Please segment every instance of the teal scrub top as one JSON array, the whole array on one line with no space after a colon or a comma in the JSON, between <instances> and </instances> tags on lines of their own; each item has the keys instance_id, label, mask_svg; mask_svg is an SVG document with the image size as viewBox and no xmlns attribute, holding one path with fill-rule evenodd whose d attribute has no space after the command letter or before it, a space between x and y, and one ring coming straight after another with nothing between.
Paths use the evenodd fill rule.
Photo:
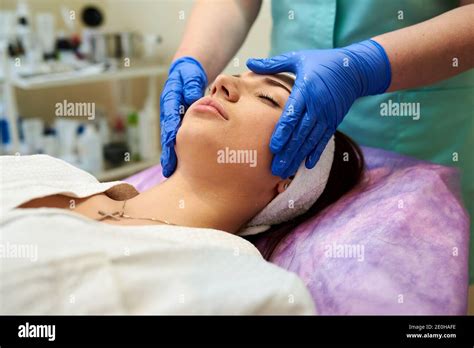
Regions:
<instances>
[{"instance_id":1,"label":"teal scrub top","mask_svg":"<svg viewBox=\"0 0 474 348\"><path fill-rule=\"evenodd\" d=\"M338 129L347 134L360 144L389 150L441 164L459 167L461 171L461 182L464 202L471 217L474 217L474 133L474 68L454 77L429 86L361 98L356 101ZM457 7L459 2L444 0L272 0L273 27L271 56L294 50L311 49L324 49L341 47L427 20ZM395 103L419 103L419 115L412 112L410 116L391 116L394 112L382 115L382 106L388 107ZM474 252L470 254L470 283L474 283ZM474 225L471 220L471 250L474 250Z\"/></svg>"}]
</instances>

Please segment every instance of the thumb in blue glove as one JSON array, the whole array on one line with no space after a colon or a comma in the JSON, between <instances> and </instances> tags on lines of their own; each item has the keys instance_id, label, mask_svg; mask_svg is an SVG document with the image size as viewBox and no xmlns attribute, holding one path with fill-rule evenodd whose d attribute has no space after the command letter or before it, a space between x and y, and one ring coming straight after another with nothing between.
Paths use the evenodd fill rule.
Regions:
<instances>
[{"instance_id":1,"label":"thumb in blue glove","mask_svg":"<svg viewBox=\"0 0 474 348\"><path fill-rule=\"evenodd\" d=\"M274 74L284 72L291 72L297 75L291 94L288 99L280 119L276 126L271 139L270 148L275 155L272 162L272 174L286 178L295 174L301 162L306 158L305 164L308 169L313 168L319 159L330 138L335 132L355 100L359 97L383 93L388 89L391 81L391 72L390 63L384 49L375 40L368 40L342 48L322 50L306 50L287 53L267 59L248 59L247 64L248 68L257 74Z\"/></svg>"},{"instance_id":2,"label":"thumb in blue glove","mask_svg":"<svg viewBox=\"0 0 474 348\"><path fill-rule=\"evenodd\" d=\"M163 171L163 175L167 177L171 176L175 170L177 165L177 159L174 147L178 130L185 110L193 103L204 95L204 90L208 83L207 77L203 67L197 60L191 57L181 57L173 62L169 70L169 75L160 98L161 142L162 146L161 163Z\"/></svg>"}]
</instances>

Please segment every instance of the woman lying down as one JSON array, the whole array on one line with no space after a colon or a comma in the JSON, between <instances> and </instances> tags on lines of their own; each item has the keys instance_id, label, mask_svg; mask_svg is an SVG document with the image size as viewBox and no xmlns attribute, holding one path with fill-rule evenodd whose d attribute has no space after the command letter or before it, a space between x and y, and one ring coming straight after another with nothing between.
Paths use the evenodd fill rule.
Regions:
<instances>
[{"instance_id":1,"label":"woman lying down","mask_svg":"<svg viewBox=\"0 0 474 348\"><path fill-rule=\"evenodd\" d=\"M0 305L2 314L269 314L312 314L317 312L307 288L297 276L266 261L250 241L242 237L260 232L275 236L275 245L292 226L319 212L358 183L363 167L363 159L359 149L349 138L339 132L330 140L315 168L308 171L303 162L295 175L285 179L272 175L269 141L292 87L293 80L286 75L257 75L250 72L239 76L219 76L210 89L210 94L194 103L186 112L176 138L177 169L169 179L140 194L129 184L120 181L100 183L93 176L58 159L44 155L24 156L2 156L1 161L1 240L3 252L1 259ZM256 156L252 161L237 163L229 157L236 150L252 151Z\"/></svg>"}]
</instances>

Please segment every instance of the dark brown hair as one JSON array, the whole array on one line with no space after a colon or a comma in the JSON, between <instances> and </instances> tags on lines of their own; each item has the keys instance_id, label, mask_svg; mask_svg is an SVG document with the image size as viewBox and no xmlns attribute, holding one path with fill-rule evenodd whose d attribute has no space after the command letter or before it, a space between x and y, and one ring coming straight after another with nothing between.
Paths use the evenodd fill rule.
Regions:
<instances>
[{"instance_id":1,"label":"dark brown hair","mask_svg":"<svg viewBox=\"0 0 474 348\"><path fill-rule=\"evenodd\" d=\"M335 146L334 159L326 186L322 194L307 212L289 221L273 226L268 230L260 234L247 236L245 238L254 244L263 238L266 238L263 256L268 261L279 244L296 227L310 218L314 217L331 204L335 202L359 183L362 178L365 166L363 154L358 145L349 137L342 132L336 131L335 136Z\"/></svg>"}]
</instances>

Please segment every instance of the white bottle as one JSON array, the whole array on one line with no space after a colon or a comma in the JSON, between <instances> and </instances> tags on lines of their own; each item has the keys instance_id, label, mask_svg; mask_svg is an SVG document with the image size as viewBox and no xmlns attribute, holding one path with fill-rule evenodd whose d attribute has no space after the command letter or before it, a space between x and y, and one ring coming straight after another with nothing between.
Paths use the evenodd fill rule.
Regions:
<instances>
[{"instance_id":1,"label":"white bottle","mask_svg":"<svg viewBox=\"0 0 474 348\"><path fill-rule=\"evenodd\" d=\"M159 147L160 145L158 141L159 135L159 126L158 128L159 117L157 112L156 97L155 98L156 87L152 81L149 88L149 94L143 109L139 114L138 121L139 134L140 158L143 160L156 159L158 156L160 148Z\"/></svg>"},{"instance_id":2,"label":"white bottle","mask_svg":"<svg viewBox=\"0 0 474 348\"><path fill-rule=\"evenodd\" d=\"M93 125L86 125L83 133L79 136L78 143L78 153L80 162L80 166L82 169L95 175L99 174L103 169L103 154L102 143L98 133Z\"/></svg>"},{"instance_id":3,"label":"white bottle","mask_svg":"<svg viewBox=\"0 0 474 348\"><path fill-rule=\"evenodd\" d=\"M103 116L99 118L99 135L103 146L108 144L110 141L110 131L108 122L105 116Z\"/></svg>"},{"instance_id":4,"label":"white bottle","mask_svg":"<svg viewBox=\"0 0 474 348\"><path fill-rule=\"evenodd\" d=\"M77 135L77 130L80 124L78 120L65 119L60 117L55 120L55 126L58 144L58 156L62 159L71 164L76 166L80 166L79 160L77 154L78 139Z\"/></svg>"}]
</instances>

